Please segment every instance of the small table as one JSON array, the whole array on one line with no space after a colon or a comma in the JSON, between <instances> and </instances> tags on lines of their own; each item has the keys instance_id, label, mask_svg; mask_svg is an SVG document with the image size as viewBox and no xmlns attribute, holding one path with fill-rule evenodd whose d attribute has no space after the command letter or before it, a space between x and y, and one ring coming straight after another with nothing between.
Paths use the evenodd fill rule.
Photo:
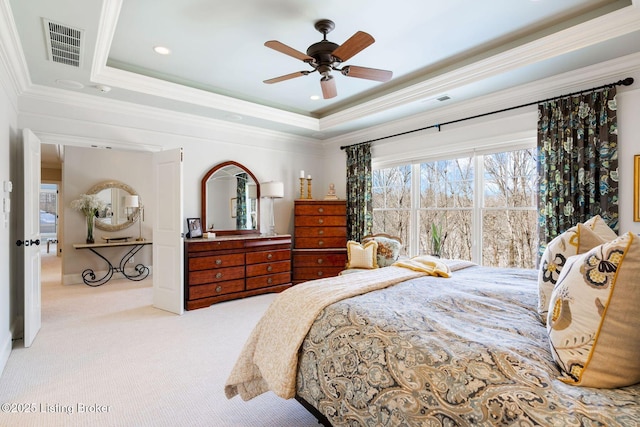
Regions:
<instances>
[{"instance_id":1,"label":"small table","mask_svg":"<svg viewBox=\"0 0 640 427\"><path fill-rule=\"evenodd\" d=\"M74 244L73 246L76 250L83 249L88 249L102 259L107 263L108 269L104 276L97 278L93 269L85 269L82 274L83 281L86 285L94 287L100 286L108 282L112 277L115 271L121 273L125 278L135 281L140 281L144 279L149 275L150 271L148 267L138 263L134 268L134 272L130 274L125 271L125 267L129 260L143 247L147 245L151 245L152 241L143 240L145 241L136 241L112 242L85 244ZM115 247L131 247L123 256L116 267L104 256L97 251L97 249L104 248L112 248Z\"/></svg>"}]
</instances>

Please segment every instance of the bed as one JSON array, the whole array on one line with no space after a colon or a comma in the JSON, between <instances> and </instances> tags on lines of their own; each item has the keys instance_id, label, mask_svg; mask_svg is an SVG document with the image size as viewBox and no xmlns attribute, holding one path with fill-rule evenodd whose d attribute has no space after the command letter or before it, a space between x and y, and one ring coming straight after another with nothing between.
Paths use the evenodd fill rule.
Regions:
<instances>
[{"instance_id":1,"label":"bed","mask_svg":"<svg viewBox=\"0 0 640 427\"><path fill-rule=\"evenodd\" d=\"M580 387L559 381L560 371L552 356L546 329L535 308L538 302L537 270L487 268L462 262L448 262L450 277L396 266L299 284L279 295L252 333L224 388L228 398L238 395L248 400L270 390L284 398L296 398L327 426L461 426L490 425L628 426L640 425L640 384L611 389Z\"/></svg>"}]
</instances>

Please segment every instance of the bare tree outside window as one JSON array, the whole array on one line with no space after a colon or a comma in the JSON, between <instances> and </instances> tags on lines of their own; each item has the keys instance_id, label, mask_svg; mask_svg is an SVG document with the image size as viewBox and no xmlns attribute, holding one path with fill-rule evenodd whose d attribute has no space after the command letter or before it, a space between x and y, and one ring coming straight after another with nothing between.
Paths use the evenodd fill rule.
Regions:
<instances>
[{"instance_id":1,"label":"bare tree outside window","mask_svg":"<svg viewBox=\"0 0 640 427\"><path fill-rule=\"evenodd\" d=\"M537 243L537 177L536 166L537 150L532 148L479 156L473 156L423 163L419 165L419 177L412 175L412 165L373 170L373 231L387 233L401 237L405 243L405 255L436 254L443 257L473 260L473 240L480 242L482 259L476 261L488 266L535 268ZM412 179L419 179L420 194L416 195L419 201L416 215L412 217ZM410 238L415 235L418 253L409 254L408 249ZM474 188L483 188L482 194L474 194ZM480 224L474 224L474 218L481 218ZM474 163L482 170L474 171Z\"/></svg>"}]
</instances>

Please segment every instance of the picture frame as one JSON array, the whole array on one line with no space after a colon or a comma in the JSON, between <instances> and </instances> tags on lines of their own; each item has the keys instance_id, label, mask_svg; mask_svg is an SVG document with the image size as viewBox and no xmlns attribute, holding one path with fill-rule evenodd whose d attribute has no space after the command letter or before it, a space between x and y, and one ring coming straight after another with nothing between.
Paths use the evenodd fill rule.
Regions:
<instances>
[{"instance_id":1,"label":"picture frame","mask_svg":"<svg viewBox=\"0 0 640 427\"><path fill-rule=\"evenodd\" d=\"M634 222L640 222L640 154L634 156Z\"/></svg>"},{"instance_id":2,"label":"picture frame","mask_svg":"<svg viewBox=\"0 0 640 427\"><path fill-rule=\"evenodd\" d=\"M231 198L230 201L230 208L231 218L236 218L237 216L237 198Z\"/></svg>"},{"instance_id":3,"label":"picture frame","mask_svg":"<svg viewBox=\"0 0 640 427\"><path fill-rule=\"evenodd\" d=\"M187 237L189 238L193 238L202 237L203 235L202 227L200 218L187 218L187 223L188 233Z\"/></svg>"}]
</instances>

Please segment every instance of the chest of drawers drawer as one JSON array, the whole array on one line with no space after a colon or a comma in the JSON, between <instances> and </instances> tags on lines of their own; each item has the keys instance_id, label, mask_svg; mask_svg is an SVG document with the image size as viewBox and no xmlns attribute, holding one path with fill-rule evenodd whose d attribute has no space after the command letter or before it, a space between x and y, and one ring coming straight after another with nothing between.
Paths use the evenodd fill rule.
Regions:
<instances>
[{"instance_id":1,"label":"chest of drawers drawer","mask_svg":"<svg viewBox=\"0 0 640 427\"><path fill-rule=\"evenodd\" d=\"M247 253L246 258L246 264L248 265L261 263L287 260L291 260L291 253L289 249L284 250L279 250L261 251L257 252Z\"/></svg>"},{"instance_id":2,"label":"chest of drawers drawer","mask_svg":"<svg viewBox=\"0 0 640 427\"><path fill-rule=\"evenodd\" d=\"M199 285L209 283L213 283L230 280L244 278L245 274L245 268L243 264L242 266L231 267L197 271L193 271L189 273L189 285Z\"/></svg>"},{"instance_id":3,"label":"chest of drawers drawer","mask_svg":"<svg viewBox=\"0 0 640 427\"><path fill-rule=\"evenodd\" d=\"M246 266L246 276L249 277L276 273L283 272L291 270L291 265L290 261L277 261L279 262L265 263L255 264Z\"/></svg>"},{"instance_id":4,"label":"chest of drawers drawer","mask_svg":"<svg viewBox=\"0 0 640 427\"><path fill-rule=\"evenodd\" d=\"M316 249L335 248L346 247L347 242L346 237L322 237L320 238L296 238L296 248L303 249Z\"/></svg>"},{"instance_id":5,"label":"chest of drawers drawer","mask_svg":"<svg viewBox=\"0 0 640 427\"><path fill-rule=\"evenodd\" d=\"M211 283L203 285L193 286L188 287L188 291L187 299L198 299L219 296L233 293L243 291L245 287L245 279L238 279L236 280L231 280L215 283Z\"/></svg>"},{"instance_id":6,"label":"chest of drawers drawer","mask_svg":"<svg viewBox=\"0 0 640 427\"><path fill-rule=\"evenodd\" d=\"M224 268L234 266L244 265L245 261L245 254L241 253L237 254L220 255L189 257L189 271Z\"/></svg>"}]
</instances>

